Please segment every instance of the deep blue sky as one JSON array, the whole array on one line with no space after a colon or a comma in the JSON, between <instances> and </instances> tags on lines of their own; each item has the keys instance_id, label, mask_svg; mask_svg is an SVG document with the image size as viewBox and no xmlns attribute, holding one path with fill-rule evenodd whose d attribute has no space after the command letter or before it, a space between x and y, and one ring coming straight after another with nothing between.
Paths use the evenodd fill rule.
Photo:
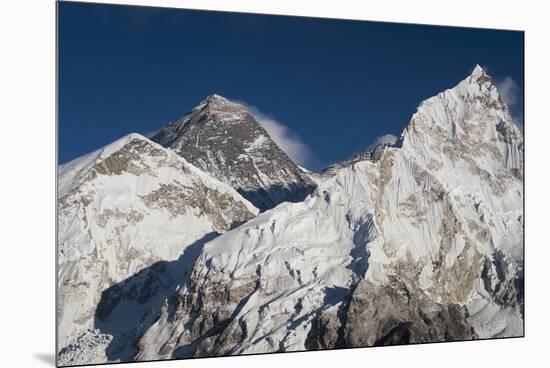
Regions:
<instances>
[{"instance_id":1,"label":"deep blue sky","mask_svg":"<svg viewBox=\"0 0 550 368\"><path fill-rule=\"evenodd\" d=\"M232 99L244 101L285 125L309 147L313 155L306 165L315 170L331 163L345 159L368 146L376 137L385 134L399 135L422 100L456 84L466 76L477 63L485 67L497 82L510 78L517 84L517 103L512 107L514 115L522 116L523 56L523 33L519 32L291 17L76 3L60 3L59 8L59 159L63 163L96 149L130 132L144 133L155 130L183 115L208 95L217 93Z\"/></svg>"}]
</instances>

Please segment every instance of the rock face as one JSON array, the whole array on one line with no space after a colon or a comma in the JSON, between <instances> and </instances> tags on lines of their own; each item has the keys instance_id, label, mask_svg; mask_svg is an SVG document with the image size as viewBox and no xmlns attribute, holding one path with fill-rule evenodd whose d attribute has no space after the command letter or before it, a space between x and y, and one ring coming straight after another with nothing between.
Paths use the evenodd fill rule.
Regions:
<instances>
[{"instance_id":1,"label":"rock face","mask_svg":"<svg viewBox=\"0 0 550 368\"><path fill-rule=\"evenodd\" d=\"M68 364L179 358L460 340L523 335L523 139L490 78L479 66L456 86L422 102L398 141L392 145L383 145L329 168L315 178L317 188L307 197L313 185L311 179L282 153L243 107L213 95L179 121L151 135L166 148L135 134L60 168L59 223L60 274L59 279L60 363ZM239 193L263 209L273 208L257 215L258 210ZM270 192L273 186L286 189Z\"/></svg>"},{"instance_id":2,"label":"rock face","mask_svg":"<svg viewBox=\"0 0 550 368\"><path fill-rule=\"evenodd\" d=\"M265 130L243 106L213 94L182 118L150 135L152 140L172 150L197 167L210 174L219 180L232 186L247 199L262 211L269 209L285 201L300 202L316 188L314 182L274 143Z\"/></svg>"},{"instance_id":3,"label":"rock face","mask_svg":"<svg viewBox=\"0 0 550 368\"><path fill-rule=\"evenodd\" d=\"M490 78L479 66L471 74L456 86L422 102L397 143L333 168L323 179L314 193L301 203L284 203L205 244L185 285L166 300L156 322L138 339L136 360L228 355L251 353L457 340L523 335L523 139Z\"/></svg>"},{"instance_id":4,"label":"rock face","mask_svg":"<svg viewBox=\"0 0 550 368\"><path fill-rule=\"evenodd\" d=\"M257 215L258 210L232 188L194 167L176 154L137 134L131 134L97 151L61 166L59 172L58 215L58 328L59 364L103 362L115 354L105 349L122 333L128 334L140 324L136 318L154 310L152 303L153 296L159 297L159 288L165 293L174 291L176 283L185 276L188 260L196 256L203 242ZM129 299L136 301L136 306L120 308L116 327L105 320L118 305ZM123 320L131 314L135 315L134 324ZM134 281L116 285L132 275ZM183 251L187 259L177 261ZM179 268L169 267L171 262Z\"/></svg>"}]
</instances>

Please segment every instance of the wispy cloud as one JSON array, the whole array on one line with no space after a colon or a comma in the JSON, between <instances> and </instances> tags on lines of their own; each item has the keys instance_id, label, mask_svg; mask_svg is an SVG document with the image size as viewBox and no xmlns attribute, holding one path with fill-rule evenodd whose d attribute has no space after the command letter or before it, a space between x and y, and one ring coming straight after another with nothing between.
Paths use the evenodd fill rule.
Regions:
<instances>
[{"instance_id":1,"label":"wispy cloud","mask_svg":"<svg viewBox=\"0 0 550 368\"><path fill-rule=\"evenodd\" d=\"M398 137L394 135L390 134L380 136L376 137L374 141L366 148L369 150L371 150L377 147L378 145L383 144L393 144L397 141Z\"/></svg>"},{"instance_id":2,"label":"wispy cloud","mask_svg":"<svg viewBox=\"0 0 550 368\"><path fill-rule=\"evenodd\" d=\"M523 127L523 122L521 116L517 115L518 111L519 93L520 92L519 87L516 81L510 76L507 76L504 78L496 81L496 86L499 93L503 101L509 108L511 112L513 121L521 128Z\"/></svg>"},{"instance_id":3,"label":"wispy cloud","mask_svg":"<svg viewBox=\"0 0 550 368\"><path fill-rule=\"evenodd\" d=\"M497 83L497 88L502 99L508 106L512 106L517 103L518 95L518 86L515 80L512 77L508 76L503 79Z\"/></svg>"},{"instance_id":4,"label":"wispy cloud","mask_svg":"<svg viewBox=\"0 0 550 368\"><path fill-rule=\"evenodd\" d=\"M302 166L306 167L312 163L313 157L312 151L305 142L301 139L299 135L292 131L290 128L274 118L262 112L257 108L242 101L237 102L244 105L247 109L264 128L273 140L293 161Z\"/></svg>"}]
</instances>

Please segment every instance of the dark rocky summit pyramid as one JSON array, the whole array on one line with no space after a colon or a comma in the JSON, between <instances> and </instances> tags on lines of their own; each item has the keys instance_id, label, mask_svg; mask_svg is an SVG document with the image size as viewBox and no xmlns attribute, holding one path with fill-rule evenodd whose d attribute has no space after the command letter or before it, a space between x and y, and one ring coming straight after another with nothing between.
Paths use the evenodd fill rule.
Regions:
<instances>
[{"instance_id":1,"label":"dark rocky summit pyramid","mask_svg":"<svg viewBox=\"0 0 550 368\"><path fill-rule=\"evenodd\" d=\"M247 199L262 211L269 209L283 202L300 202L313 191L315 184L274 142L266 131L243 105L230 101L218 95L211 95L191 111L180 119L151 134L150 138L163 146L171 149L191 163L219 180L232 186Z\"/></svg>"}]
</instances>

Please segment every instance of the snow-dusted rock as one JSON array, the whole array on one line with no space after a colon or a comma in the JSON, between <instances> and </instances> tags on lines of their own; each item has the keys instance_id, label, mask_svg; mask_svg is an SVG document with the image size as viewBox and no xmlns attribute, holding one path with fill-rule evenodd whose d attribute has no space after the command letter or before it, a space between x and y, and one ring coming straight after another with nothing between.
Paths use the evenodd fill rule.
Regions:
<instances>
[{"instance_id":1,"label":"snow-dusted rock","mask_svg":"<svg viewBox=\"0 0 550 368\"><path fill-rule=\"evenodd\" d=\"M209 173L217 179L230 185L262 211L273 207L285 201L300 202L313 191L315 184L273 141L266 131L243 105L228 100L218 95L211 95L190 112L180 119L157 131L150 134L151 139L173 150L195 166Z\"/></svg>"}]
</instances>

